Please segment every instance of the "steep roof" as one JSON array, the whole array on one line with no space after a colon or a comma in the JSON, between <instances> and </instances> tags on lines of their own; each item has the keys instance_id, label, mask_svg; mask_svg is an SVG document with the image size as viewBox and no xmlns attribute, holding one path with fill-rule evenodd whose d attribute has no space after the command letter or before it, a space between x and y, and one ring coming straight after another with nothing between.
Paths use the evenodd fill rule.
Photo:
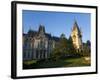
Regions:
<instances>
[{"instance_id":1,"label":"steep roof","mask_svg":"<svg viewBox=\"0 0 100 80\"><path fill-rule=\"evenodd\" d=\"M33 37L37 35L39 33L37 31L29 30L28 32L28 36Z\"/></svg>"},{"instance_id":2,"label":"steep roof","mask_svg":"<svg viewBox=\"0 0 100 80\"><path fill-rule=\"evenodd\" d=\"M38 32L41 33L45 33L45 28L42 24L41 26L40 24Z\"/></svg>"},{"instance_id":3,"label":"steep roof","mask_svg":"<svg viewBox=\"0 0 100 80\"><path fill-rule=\"evenodd\" d=\"M51 34L45 33L45 36L49 39L51 39L52 38Z\"/></svg>"},{"instance_id":4,"label":"steep roof","mask_svg":"<svg viewBox=\"0 0 100 80\"><path fill-rule=\"evenodd\" d=\"M53 36L52 39L56 41L59 41L61 39L59 37Z\"/></svg>"},{"instance_id":5,"label":"steep roof","mask_svg":"<svg viewBox=\"0 0 100 80\"><path fill-rule=\"evenodd\" d=\"M39 34L43 33L43 35L44 35L50 40L60 41L59 40L60 38L55 36L51 36L51 34L45 32L45 28L42 24L41 26L40 24L39 29L38 31L33 31L35 30L30 29L27 34L24 34L23 32L23 36L32 37L38 36Z\"/></svg>"},{"instance_id":6,"label":"steep roof","mask_svg":"<svg viewBox=\"0 0 100 80\"><path fill-rule=\"evenodd\" d=\"M72 31L77 30L79 35L80 33L81 35L81 32L78 25L76 21L75 20Z\"/></svg>"}]
</instances>

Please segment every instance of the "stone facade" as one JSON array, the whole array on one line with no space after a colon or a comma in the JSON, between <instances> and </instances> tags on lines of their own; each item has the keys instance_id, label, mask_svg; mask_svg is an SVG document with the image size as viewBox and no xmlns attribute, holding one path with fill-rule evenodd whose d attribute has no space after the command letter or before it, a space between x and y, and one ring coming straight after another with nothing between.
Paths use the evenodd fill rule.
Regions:
<instances>
[{"instance_id":1,"label":"stone facade","mask_svg":"<svg viewBox=\"0 0 100 80\"><path fill-rule=\"evenodd\" d=\"M74 47L77 51L82 51L83 47L82 38L82 33L79 28L77 22L75 20L75 23L74 23L71 35L72 40Z\"/></svg>"},{"instance_id":2,"label":"stone facade","mask_svg":"<svg viewBox=\"0 0 100 80\"><path fill-rule=\"evenodd\" d=\"M40 25L38 31L34 31L31 29L27 32L29 33L24 34L23 32L23 60L27 60L38 59L44 59L49 58L51 53L52 53L52 51L55 47L57 43L59 43L60 38L58 37L50 36L52 35L45 32L45 27L42 25ZM77 51L82 51L82 45L83 47L82 38L82 34L80 30L76 21L74 22L76 23L74 23L71 35L72 40L74 47Z\"/></svg>"},{"instance_id":3,"label":"stone facade","mask_svg":"<svg viewBox=\"0 0 100 80\"><path fill-rule=\"evenodd\" d=\"M52 35L47 33L46 34L45 29L43 25L41 25L40 24L39 29L38 31L34 31L30 29L27 34L23 34L23 59L25 60L40 59L44 59L49 58L51 53L53 49L54 47L55 49L56 44L59 40L59 38L58 37L50 36Z\"/></svg>"}]
</instances>

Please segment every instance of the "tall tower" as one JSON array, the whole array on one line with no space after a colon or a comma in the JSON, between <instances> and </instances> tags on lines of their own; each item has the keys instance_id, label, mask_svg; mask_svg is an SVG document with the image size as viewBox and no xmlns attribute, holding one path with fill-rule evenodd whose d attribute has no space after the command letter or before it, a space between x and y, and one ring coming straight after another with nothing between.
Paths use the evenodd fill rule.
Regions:
<instances>
[{"instance_id":1,"label":"tall tower","mask_svg":"<svg viewBox=\"0 0 100 80\"><path fill-rule=\"evenodd\" d=\"M41 26L40 24L38 32L41 34L44 34L45 32L45 28L42 24Z\"/></svg>"},{"instance_id":2,"label":"tall tower","mask_svg":"<svg viewBox=\"0 0 100 80\"><path fill-rule=\"evenodd\" d=\"M76 21L75 20L72 30L71 37L73 42L74 48L78 51L82 51L82 45L83 47L82 42L82 34Z\"/></svg>"},{"instance_id":3,"label":"tall tower","mask_svg":"<svg viewBox=\"0 0 100 80\"><path fill-rule=\"evenodd\" d=\"M40 25L38 31L38 37L44 38L45 36L45 27L42 25Z\"/></svg>"}]
</instances>

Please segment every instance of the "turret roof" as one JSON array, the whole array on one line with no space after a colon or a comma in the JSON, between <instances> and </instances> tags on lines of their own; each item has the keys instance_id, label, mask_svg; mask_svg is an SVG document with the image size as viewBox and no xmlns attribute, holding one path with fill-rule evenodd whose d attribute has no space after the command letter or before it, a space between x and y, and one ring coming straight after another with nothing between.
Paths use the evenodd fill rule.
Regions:
<instances>
[{"instance_id":1,"label":"turret roof","mask_svg":"<svg viewBox=\"0 0 100 80\"><path fill-rule=\"evenodd\" d=\"M75 20L72 31L77 30L79 35L80 33L81 35L81 32L78 25L76 21Z\"/></svg>"}]
</instances>

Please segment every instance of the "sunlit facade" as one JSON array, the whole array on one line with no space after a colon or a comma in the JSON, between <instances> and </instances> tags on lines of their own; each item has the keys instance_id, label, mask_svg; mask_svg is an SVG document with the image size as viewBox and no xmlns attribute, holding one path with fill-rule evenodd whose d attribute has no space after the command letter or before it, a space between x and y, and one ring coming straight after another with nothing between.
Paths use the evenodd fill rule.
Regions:
<instances>
[{"instance_id":1,"label":"sunlit facade","mask_svg":"<svg viewBox=\"0 0 100 80\"><path fill-rule=\"evenodd\" d=\"M23 34L23 59L25 60L40 59L44 59L49 58L52 51L55 47L57 42L59 41L59 38L58 37L50 36L52 35L45 32L45 28L42 24L41 26L40 24L39 29L38 31L34 31L30 29L27 34Z\"/></svg>"},{"instance_id":2,"label":"sunlit facade","mask_svg":"<svg viewBox=\"0 0 100 80\"><path fill-rule=\"evenodd\" d=\"M55 45L56 47L58 42L59 44L60 38L58 37L52 36L52 35L45 32L45 27L42 25L40 25L38 31L35 31L31 29L27 32L29 33L24 34L26 33L23 33L23 60L28 60L37 59L35 60L40 59L45 59L50 58L50 54L52 54L52 52L55 47ZM83 50L82 35L81 31L80 30L76 21L75 22L73 26L73 28L71 34L72 42L74 47L78 52Z\"/></svg>"}]
</instances>

